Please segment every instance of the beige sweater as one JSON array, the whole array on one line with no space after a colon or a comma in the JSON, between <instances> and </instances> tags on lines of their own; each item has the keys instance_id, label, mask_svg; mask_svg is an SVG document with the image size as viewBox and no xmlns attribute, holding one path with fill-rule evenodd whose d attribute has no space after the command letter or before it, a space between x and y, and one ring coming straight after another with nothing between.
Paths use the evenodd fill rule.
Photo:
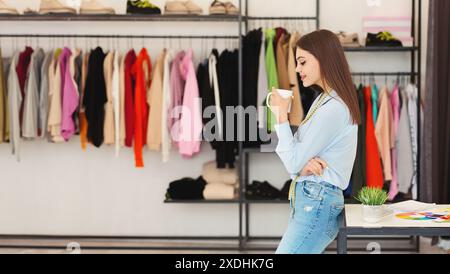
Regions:
<instances>
[{"instance_id":1,"label":"beige sweater","mask_svg":"<svg viewBox=\"0 0 450 274\"><path fill-rule=\"evenodd\" d=\"M107 145L111 145L115 143L114 138L115 134L114 123L114 110L113 106L112 85L113 69L114 51L110 51L106 57L104 61L104 73L106 89L107 97L107 101L105 105L105 110L104 133L104 143Z\"/></svg>"},{"instance_id":2,"label":"beige sweater","mask_svg":"<svg viewBox=\"0 0 450 274\"><path fill-rule=\"evenodd\" d=\"M157 60L153 73L152 82L147 98L148 103L149 107L149 114L147 136L147 144L150 150L159 151L161 147L162 143L162 116L163 94L163 80L164 62L166 53L165 49L160 55Z\"/></svg>"},{"instance_id":3,"label":"beige sweater","mask_svg":"<svg viewBox=\"0 0 450 274\"><path fill-rule=\"evenodd\" d=\"M61 88L61 70L59 62L59 56L63 50L59 49L55 51L55 55L50 65L49 70L49 100L50 102L48 120L48 131L50 135L51 141L56 142L65 142L61 134L62 107Z\"/></svg>"},{"instance_id":4,"label":"beige sweater","mask_svg":"<svg viewBox=\"0 0 450 274\"><path fill-rule=\"evenodd\" d=\"M120 134L119 141L120 139L120 144L123 148L125 145L126 132L125 125L125 55L123 55L120 61L119 70L119 82L120 80L119 86L120 92L119 90L120 110Z\"/></svg>"},{"instance_id":5,"label":"beige sweater","mask_svg":"<svg viewBox=\"0 0 450 274\"><path fill-rule=\"evenodd\" d=\"M3 143L4 141L5 118L6 108L6 84L5 86L6 80L5 82L3 71L4 73L3 66L3 61L2 57L1 48L0 49L0 143Z\"/></svg>"},{"instance_id":6,"label":"beige sweater","mask_svg":"<svg viewBox=\"0 0 450 274\"><path fill-rule=\"evenodd\" d=\"M380 105L378 117L375 128L376 139L382 160L385 180L388 181L392 180L392 175L391 148L393 147L391 131L392 127L392 111L389 97L387 88L385 86L380 93Z\"/></svg>"}]
</instances>

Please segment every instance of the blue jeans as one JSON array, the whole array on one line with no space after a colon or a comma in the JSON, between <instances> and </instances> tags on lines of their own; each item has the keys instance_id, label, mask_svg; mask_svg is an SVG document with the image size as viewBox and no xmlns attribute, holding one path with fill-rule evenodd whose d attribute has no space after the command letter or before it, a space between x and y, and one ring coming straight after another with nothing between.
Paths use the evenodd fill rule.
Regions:
<instances>
[{"instance_id":1,"label":"blue jeans","mask_svg":"<svg viewBox=\"0 0 450 274\"><path fill-rule=\"evenodd\" d=\"M309 181L297 182L294 179L292 188L291 207L292 212L287 229L275 254L319 254L323 253L336 237L343 220L344 197L341 189L326 182L318 183Z\"/></svg>"}]
</instances>

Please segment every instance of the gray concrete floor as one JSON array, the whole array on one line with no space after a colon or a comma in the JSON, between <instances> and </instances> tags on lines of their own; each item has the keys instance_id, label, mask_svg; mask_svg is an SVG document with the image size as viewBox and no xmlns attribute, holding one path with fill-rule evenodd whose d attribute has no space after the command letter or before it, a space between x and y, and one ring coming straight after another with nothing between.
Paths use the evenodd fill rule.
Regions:
<instances>
[{"instance_id":1,"label":"gray concrete floor","mask_svg":"<svg viewBox=\"0 0 450 274\"><path fill-rule=\"evenodd\" d=\"M76 240L72 241L70 247L66 249L67 242L60 240L1 240L0 245L5 246L15 246L20 245L34 247L20 248L9 247L7 248L0 248L0 254L99 254L198 254L273 254L276 246L276 242L259 242L251 243L252 251L241 252L234 250L214 250L218 245L230 248L237 246L235 242L212 242L208 241L198 242L187 241L167 242L156 241L140 242L122 242L104 241L98 242L88 241L80 242L76 245ZM381 247L380 254L415 254L418 252L412 251L388 251L389 248L400 248L409 249L414 246L408 240L394 241L385 241L378 243ZM431 246L431 239L420 238L420 254L446 254L448 252L436 246ZM349 254L369 254L372 252L365 249L370 241L353 241L349 243L349 248L358 248L358 251L350 251ZM165 250L154 250L150 249L142 250L138 248L159 246L163 246ZM330 247L326 254L336 254L335 247L335 242ZM203 250L179 249L181 247L192 247L195 246L201 246ZM107 247L100 249L89 249L88 246L94 247L98 246ZM126 249L128 245L139 249ZM372 245L373 243L377 246L377 242L372 241ZM45 248L36 248L40 246ZM81 245L80 249L77 248Z\"/></svg>"}]
</instances>

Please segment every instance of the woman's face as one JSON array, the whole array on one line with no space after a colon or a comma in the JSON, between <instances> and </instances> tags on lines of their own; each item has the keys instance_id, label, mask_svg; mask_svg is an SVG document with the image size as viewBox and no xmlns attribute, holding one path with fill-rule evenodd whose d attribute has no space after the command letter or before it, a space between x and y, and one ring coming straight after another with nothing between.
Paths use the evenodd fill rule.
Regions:
<instances>
[{"instance_id":1,"label":"woman's face","mask_svg":"<svg viewBox=\"0 0 450 274\"><path fill-rule=\"evenodd\" d=\"M316 85L322 86L321 79L321 73L319 61L309 52L300 48L297 48L296 54L297 66L296 71L300 76L303 82L304 87L308 87Z\"/></svg>"}]
</instances>

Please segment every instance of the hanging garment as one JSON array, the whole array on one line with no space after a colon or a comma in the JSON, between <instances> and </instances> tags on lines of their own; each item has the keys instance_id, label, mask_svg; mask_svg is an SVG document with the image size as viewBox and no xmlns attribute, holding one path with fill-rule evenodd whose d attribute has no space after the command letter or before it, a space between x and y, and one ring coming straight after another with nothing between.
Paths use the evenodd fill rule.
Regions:
<instances>
[{"instance_id":1,"label":"hanging garment","mask_svg":"<svg viewBox=\"0 0 450 274\"><path fill-rule=\"evenodd\" d=\"M4 142L5 127L6 113L7 100L6 99L6 82L4 78L5 77L4 72L3 60L1 48L0 49L0 144Z\"/></svg>"},{"instance_id":2,"label":"hanging garment","mask_svg":"<svg viewBox=\"0 0 450 274\"><path fill-rule=\"evenodd\" d=\"M83 105L86 89L86 83L88 72L89 61L90 53L88 52L84 54L82 62L82 72L81 87L82 85L81 91L79 104L80 104L79 118L80 124L80 139L82 150L86 150L87 149L88 137L87 139L88 124L86 116L84 104Z\"/></svg>"},{"instance_id":3,"label":"hanging garment","mask_svg":"<svg viewBox=\"0 0 450 274\"><path fill-rule=\"evenodd\" d=\"M17 155L16 156L17 161L20 161L21 138L20 131L20 109L23 98L22 95L18 75L16 72L16 68L18 64L19 58L19 54L15 53L12 58L8 78L7 84L8 96L9 102L8 102L10 114L10 143L12 150L13 155Z\"/></svg>"},{"instance_id":4,"label":"hanging garment","mask_svg":"<svg viewBox=\"0 0 450 274\"><path fill-rule=\"evenodd\" d=\"M4 110L4 121L3 138L4 142L9 142L10 140L10 111L9 102L8 89L8 85L7 81L9 78L10 65L12 60L12 58L4 58L2 59L3 65L3 71L0 71L1 72L3 72L4 100L5 109Z\"/></svg>"},{"instance_id":5,"label":"hanging garment","mask_svg":"<svg viewBox=\"0 0 450 274\"><path fill-rule=\"evenodd\" d=\"M373 117L374 124L375 123L376 123L378 118L379 94L378 95L379 91L378 88L376 84L374 84L371 91L372 91L371 95L372 99Z\"/></svg>"},{"instance_id":6,"label":"hanging garment","mask_svg":"<svg viewBox=\"0 0 450 274\"><path fill-rule=\"evenodd\" d=\"M288 34L287 30L281 27L278 27L274 29L275 31L275 36L274 40L273 45L275 52L275 57L277 60L277 57L276 50L279 42L283 36Z\"/></svg>"},{"instance_id":7,"label":"hanging garment","mask_svg":"<svg viewBox=\"0 0 450 274\"><path fill-rule=\"evenodd\" d=\"M218 52L215 49L212 54L210 54L208 61L208 65L209 81L209 85L212 89L213 93L213 104L216 108L216 112L218 131L218 140L223 140L224 136L223 135L224 130L223 119L223 114L221 109L221 105L219 81L219 77L217 73Z\"/></svg>"},{"instance_id":8,"label":"hanging garment","mask_svg":"<svg viewBox=\"0 0 450 274\"><path fill-rule=\"evenodd\" d=\"M134 133L134 147L136 167L144 167L144 163L143 159L142 150L146 144L148 117L147 92L151 85L152 65L151 61L146 49L144 47L139 54L133 67L132 72L136 82L135 91L135 112L134 116L135 120Z\"/></svg>"},{"instance_id":9,"label":"hanging garment","mask_svg":"<svg viewBox=\"0 0 450 274\"><path fill-rule=\"evenodd\" d=\"M112 80L113 74L114 51L110 51L107 55L104 61L103 65L106 88L107 101L104 106L105 111L104 130L104 142L106 145L110 145L114 144L115 133L114 130L114 113L113 96L112 92L113 86Z\"/></svg>"},{"instance_id":10,"label":"hanging garment","mask_svg":"<svg viewBox=\"0 0 450 274\"><path fill-rule=\"evenodd\" d=\"M373 112L371 98L372 91L371 91L370 87L366 87L364 91L365 97L365 102L367 114L366 135L366 162L367 182L367 186L382 189L383 185L383 180L382 169L380 159L379 151L377 143L375 136L375 131L373 119Z\"/></svg>"},{"instance_id":11,"label":"hanging garment","mask_svg":"<svg viewBox=\"0 0 450 274\"><path fill-rule=\"evenodd\" d=\"M134 96L135 88L135 80L132 71L137 58L135 51L131 49L127 54L125 58L125 126L126 132L125 147L132 147L133 143L135 126L135 94Z\"/></svg>"},{"instance_id":12,"label":"hanging garment","mask_svg":"<svg viewBox=\"0 0 450 274\"><path fill-rule=\"evenodd\" d=\"M83 103L88 124L87 136L89 141L97 148L101 147L104 141L104 131L105 111L104 107L107 101L106 87L104 73L104 61L106 56L101 48L99 46L91 52L89 59L88 75L86 81L86 88Z\"/></svg>"},{"instance_id":13,"label":"hanging garment","mask_svg":"<svg viewBox=\"0 0 450 274\"><path fill-rule=\"evenodd\" d=\"M243 76L243 102L242 102L244 109L248 111L243 121L245 125L244 147L250 147L259 146L258 138L256 129L258 129L258 114L256 109L259 105L258 100L258 78L260 63L259 62L262 39L262 31L258 29L249 32L243 39L243 66L242 70ZM222 125L220 125L219 134L223 134ZM210 74L212 72L210 68ZM267 95L267 89L265 93ZM219 119L220 122L223 119ZM260 64L264 65L264 63ZM267 81L266 77L265 81Z\"/></svg>"},{"instance_id":14,"label":"hanging garment","mask_svg":"<svg viewBox=\"0 0 450 274\"><path fill-rule=\"evenodd\" d=\"M268 75L268 82L269 92L271 92L273 88L279 88L279 85L277 71L277 67L275 57L275 51L273 45L276 33L274 29L267 29L266 32L267 45L266 54L266 68ZM270 131L274 131L274 126L276 123L276 117L269 108L266 108L267 112L267 129Z\"/></svg>"},{"instance_id":15,"label":"hanging garment","mask_svg":"<svg viewBox=\"0 0 450 274\"><path fill-rule=\"evenodd\" d=\"M146 134L148 148L154 151L158 151L161 149L162 141L162 115L163 93L163 82L164 62L167 51L165 48L158 58L153 72L152 83L147 96L147 102L149 106L148 129L147 136Z\"/></svg>"},{"instance_id":16,"label":"hanging garment","mask_svg":"<svg viewBox=\"0 0 450 274\"><path fill-rule=\"evenodd\" d=\"M62 49L57 49L54 54L52 61L49 68L49 113L48 118L47 129L49 133L50 141L57 143L65 141L61 135L61 129L62 111L61 107L62 103L61 94L62 90L62 86L60 58L62 57Z\"/></svg>"},{"instance_id":17,"label":"hanging garment","mask_svg":"<svg viewBox=\"0 0 450 274\"><path fill-rule=\"evenodd\" d=\"M357 90L359 104L361 116L361 123L358 129L358 139L357 154L353 170L352 179L352 187L351 196L356 197L359 191L365 186L367 181L366 170L366 132L367 118L367 114L364 96L364 86L360 85Z\"/></svg>"},{"instance_id":18,"label":"hanging garment","mask_svg":"<svg viewBox=\"0 0 450 274\"><path fill-rule=\"evenodd\" d=\"M214 133L216 136L218 131L217 120L215 125L213 122L217 117L217 111L214 98L215 97L214 93L209 77L209 59L205 59L204 61L200 63L197 69L197 80L199 88L199 95L201 98L202 102L203 124L205 125L204 132L209 132ZM205 135L205 140L209 142L213 149L215 149L215 140L214 136L210 137ZM211 115L211 108L214 108L214 111ZM213 129L212 125L216 126Z\"/></svg>"},{"instance_id":19,"label":"hanging garment","mask_svg":"<svg viewBox=\"0 0 450 274\"><path fill-rule=\"evenodd\" d=\"M33 49L30 47L26 47L25 51L21 52L19 58L18 63L16 68L16 72L18 76L21 94L21 95L23 99L21 103L20 112L20 127L22 128L23 121L23 117L25 98L26 81L27 81L29 74L29 66L31 61L31 57L33 53Z\"/></svg>"},{"instance_id":20,"label":"hanging garment","mask_svg":"<svg viewBox=\"0 0 450 274\"><path fill-rule=\"evenodd\" d=\"M120 81L119 77L120 71L119 63L120 55L118 51L115 51L113 63L112 86L113 109L114 119L114 133L115 153L116 157L119 157L121 143L120 145L120 116L121 112L120 105Z\"/></svg>"},{"instance_id":21,"label":"hanging garment","mask_svg":"<svg viewBox=\"0 0 450 274\"><path fill-rule=\"evenodd\" d=\"M415 200L418 198L417 185L417 168L418 146L418 128L417 130L418 124L418 118L417 114L418 110L417 106L418 94L417 86L410 84L406 87L406 92L408 99L408 112L410 120L410 129L412 149L413 171L412 181L411 182L412 187L411 191L413 199Z\"/></svg>"},{"instance_id":22,"label":"hanging garment","mask_svg":"<svg viewBox=\"0 0 450 274\"><path fill-rule=\"evenodd\" d=\"M74 54L68 49L69 60L66 65L64 84L62 94L62 121L61 128L62 132L61 134L65 141L69 141L76 131L76 127L74 119L74 115L79 105L79 99L78 86L75 80L75 59L81 54L80 50L75 50Z\"/></svg>"},{"instance_id":23,"label":"hanging garment","mask_svg":"<svg viewBox=\"0 0 450 274\"><path fill-rule=\"evenodd\" d=\"M163 91L162 114L161 119L162 141L162 157L163 163L167 163L169 160L171 149L171 138L169 128L169 110L172 99L172 93L170 83L170 72L171 68L170 66L172 59L172 52L169 48L166 53L164 60L163 83Z\"/></svg>"},{"instance_id":24,"label":"hanging garment","mask_svg":"<svg viewBox=\"0 0 450 274\"><path fill-rule=\"evenodd\" d=\"M169 110L169 128L171 132L173 142L177 142L179 139L179 131L175 128L174 130L174 125L178 124L181 118L181 111L175 111L182 107L184 94L185 81L181 74L182 68L182 61L186 54L184 51L180 51L175 57L173 61L172 66L170 78L170 83L172 94L172 101Z\"/></svg>"},{"instance_id":25,"label":"hanging garment","mask_svg":"<svg viewBox=\"0 0 450 274\"><path fill-rule=\"evenodd\" d=\"M74 75L73 79L76 87L76 91L78 96L78 100L76 109L73 115L74 124L75 128L75 135L79 135L80 133L80 116L81 100L80 102L81 97L83 80L82 77L83 55L83 53L81 49L76 49L76 57L72 59L71 60L71 67L75 68L74 69Z\"/></svg>"},{"instance_id":26,"label":"hanging garment","mask_svg":"<svg viewBox=\"0 0 450 274\"><path fill-rule=\"evenodd\" d=\"M43 49L36 49L31 56L29 67L29 75L26 81L25 91L23 120L22 127L22 138L33 139L38 137L38 123L39 119L38 115L39 103L39 90L41 82L41 78L40 69L41 69L43 60L45 56Z\"/></svg>"},{"instance_id":27,"label":"hanging garment","mask_svg":"<svg viewBox=\"0 0 450 274\"><path fill-rule=\"evenodd\" d=\"M276 56L278 79L280 89L291 90L288 71L288 61L289 47L290 35L288 34L282 33L276 45Z\"/></svg>"},{"instance_id":28,"label":"hanging garment","mask_svg":"<svg viewBox=\"0 0 450 274\"><path fill-rule=\"evenodd\" d=\"M384 87L379 94L380 105L378 117L375 128L375 134L376 138L382 161L384 173L384 181L392 181L391 153L391 149L394 147L394 143L392 143L391 129L392 117L391 106L388 92L387 87Z\"/></svg>"},{"instance_id":29,"label":"hanging garment","mask_svg":"<svg viewBox=\"0 0 450 274\"><path fill-rule=\"evenodd\" d=\"M48 134L47 127L48 129L48 125L49 101L49 91L50 87L49 76L50 65L52 61L54 55L54 51L48 51L45 55L41 68L40 67L41 82L39 94L39 110L38 115L39 119L38 124L38 130L41 138L46 138Z\"/></svg>"},{"instance_id":30,"label":"hanging garment","mask_svg":"<svg viewBox=\"0 0 450 274\"><path fill-rule=\"evenodd\" d=\"M259 64L259 60L261 47L262 31L258 29L249 32L243 39L243 90L245 91L243 94L243 106L245 107L258 105L257 96Z\"/></svg>"},{"instance_id":31,"label":"hanging garment","mask_svg":"<svg viewBox=\"0 0 450 274\"><path fill-rule=\"evenodd\" d=\"M289 113L289 117L290 125L298 127L303 120L304 116L304 112L303 107L301 103L301 98L297 72L296 71L296 56L297 44L300 38L300 34L297 32L293 32L290 38L288 52L289 50L288 57L288 74L289 78L290 88L293 92L293 99L291 108L291 112Z\"/></svg>"},{"instance_id":32,"label":"hanging garment","mask_svg":"<svg viewBox=\"0 0 450 274\"><path fill-rule=\"evenodd\" d=\"M414 173L413 154L413 147L411 137L411 126L410 117L408 111L408 96L405 90L401 90L401 95L403 104L402 105L399 124L398 141L398 150L397 154L398 158L398 178L399 192L404 193L409 193L412 185Z\"/></svg>"},{"instance_id":33,"label":"hanging garment","mask_svg":"<svg viewBox=\"0 0 450 274\"><path fill-rule=\"evenodd\" d=\"M392 91L391 99L392 117L392 130L393 136L394 146L391 151L392 159L392 180L390 185L389 194L389 200L392 201L397 196L398 192L398 177L397 172L398 160L397 162L398 157L397 153L398 141L398 137L399 121L400 117L399 112L400 114L399 97L399 88L397 84Z\"/></svg>"},{"instance_id":34,"label":"hanging garment","mask_svg":"<svg viewBox=\"0 0 450 274\"><path fill-rule=\"evenodd\" d=\"M268 77L265 60L266 56L266 48L265 46L266 42L266 38L265 33L261 31L262 35L261 37L260 54L259 58L258 81L257 102L258 110L259 118L258 116L259 128L263 129L267 127L267 115L268 111L266 106L264 106L267 95L269 91L268 82Z\"/></svg>"},{"instance_id":35,"label":"hanging garment","mask_svg":"<svg viewBox=\"0 0 450 274\"><path fill-rule=\"evenodd\" d=\"M120 60L119 71L119 88L120 116L120 146L124 147L125 145L126 133L125 110L125 62L126 56L121 56Z\"/></svg>"},{"instance_id":36,"label":"hanging garment","mask_svg":"<svg viewBox=\"0 0 450 274\"><path fill-rule=\"evenodd\" d=\"M181 65L181 74L186 83L184 88L183 105L183 109L180 121L179 136L180 138L178 143L180 154L184 157L191 157L200 152L200 147L202 139L203 123L202 124L201 101L199 95L199 90L196 77L196 73L193 62L193 51L191 48L183 59Z\"/></svg>"},{"instance_id":37,"label":"hanging garment","mask_svg":"<svg viewBox=\"0 0 450 274\"><path fill-rule=\"evenodd\" d=\"M221 107L223 113L225 114L228 106L233 108L237 107L239 103L238 88L238 51L236 50L232 52L226 50L219 56L218 69L220 93ZM217 168L226 168L224 167L234 168L237 152L238 154L237 129L237 117L227 117L227 115L223 115L224 125L234 125L234 127L224 126L223 131L224 141L217 142L216 155Z\"/></svg>"}]
</instances>

